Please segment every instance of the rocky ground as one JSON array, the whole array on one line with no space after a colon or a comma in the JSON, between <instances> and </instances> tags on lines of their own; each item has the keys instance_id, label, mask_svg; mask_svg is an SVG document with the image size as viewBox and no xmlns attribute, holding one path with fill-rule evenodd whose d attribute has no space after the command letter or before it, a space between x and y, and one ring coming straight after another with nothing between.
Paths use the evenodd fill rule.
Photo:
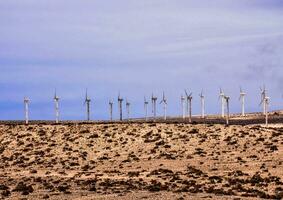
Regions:
<instances>
[{"instance_id":1,"label":"rocky ground","mask_svg":"<svg viewBox=\"0 0 283 200\"><path fill-rule=\"evenodd\" d=\"M223 125L215 125L171 123L145 123L119 124L78 124L44 125L0 125L0 197L14 199L24 198L29 199L146 199L256 199L260 198L273 199L283 199L283 126L265 127L257 125L250 125L246 126L236 125L227 126Z\"/></svg>"}]
</instances>

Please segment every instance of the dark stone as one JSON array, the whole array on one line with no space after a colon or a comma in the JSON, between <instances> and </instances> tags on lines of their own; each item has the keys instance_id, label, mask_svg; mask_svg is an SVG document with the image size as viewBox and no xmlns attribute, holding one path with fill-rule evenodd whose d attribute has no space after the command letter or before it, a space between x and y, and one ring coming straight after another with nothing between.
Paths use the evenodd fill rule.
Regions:
<instances>
[{"instance_id":1,"label":"dark stone","mask_svg":"<svg viewBox=\"0 0 283 200\"><path fill-rule=\"evenodd\" d=\"M1 193L1 194L3 197L7 197L11 195L11 192L8 190L3 190Z\"/></svg>"},{"instance_id":2,"label":"dark stone","mask_svg":"<svg viewBox=\"0 0 283 200\"><path fill-rule=\"evenodd\" d=\"M32 186L30 185L26 185L25 183L21 182L19 182L15 189L12 191L21 192L22 192L22 195L28 195L28 194L33 192L34 190Z\"/></svg>"},{"instance_id":3,"label":"dark stone","mask_svg":"<svg viewBox=\"0 0 283 200\"><path fill-rule=\"evenodd\" d=\"M0 190L8 190L10 188L8 186L1 184L0 185Z\"/></svg>"}]
</instances>

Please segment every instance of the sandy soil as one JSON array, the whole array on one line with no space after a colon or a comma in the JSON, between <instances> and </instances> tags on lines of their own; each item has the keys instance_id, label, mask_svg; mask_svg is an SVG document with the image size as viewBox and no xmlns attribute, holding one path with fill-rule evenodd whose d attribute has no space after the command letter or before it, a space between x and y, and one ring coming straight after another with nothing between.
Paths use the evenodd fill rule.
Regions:
<instances>
[{"instance_id":1,"label":"sandy soil","mask_svg":"<svg viewBox=\"0 0 283 200\"><path fill-rule=\"evenodd\" d=\"M0 125L0 197L14 199L24 198L31 199L124 199L224 199L253 199L264 198L279 199L283 198L283 124L267 127L256 125L243 126L239 125L226 126L222 125L187 124L177 123L145 123L119 124L80 124L58 125Z\"/></svg>"}]
</instances>

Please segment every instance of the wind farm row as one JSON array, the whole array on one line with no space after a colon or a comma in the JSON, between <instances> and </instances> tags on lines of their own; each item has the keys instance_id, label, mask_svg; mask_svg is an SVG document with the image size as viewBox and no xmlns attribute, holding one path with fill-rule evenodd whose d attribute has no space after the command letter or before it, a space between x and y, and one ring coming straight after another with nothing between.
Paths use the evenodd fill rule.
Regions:
<instances>
[{"instance_id":1,"label":"wind farm row","mask_svg":"<svg viewBox=\"0 0 283 200\"><path fill-rule=\"evenodd\" d=\"M141 117L146 121L150 119L149 118L154 120L158 118L160 119L167 120L168 117L167 112L168 103L167 98L164 91L160 101L158 101L158 97L152 93L150 100L151 100L151 116L149 113L149 103L148 99L144 95L144 116ZM193 93L190 93L184 90L184 94L181 95L180 98L181 107L180 118L185 119L190 123L192 122L192 107ZM123 98L119 92L117 100L117 104L119 113L119 121L127 120L131 120L131 103L127 98ZM230 115L230 96L226 95L220 87L219 91L219 95L218 99L221 103L221 110L220 117L226 120L226 124L229 124ZM262 114L265 115L265 120L266 126L268 123L268 114L270 97L267 96L267 91L264 86L263 88L260 88L260 96L261 94L260 104L262 107ZM86 90L84 102L84 105L86 109L86 120L89 121L91 120L90 114L91 112L91 99L88 94L88 91ZM59 103L60 99L55 89L54 99L55 117L56 124L60 122L60 114ZM200 100L201 111L199 115L200 119L205 119L207 115L205 111L205 96L202 90L198 96ZM240 89L239 98L241 105L241 117L246 117L245 106L245 100L246 94L241 87ZM24 97L24 103L25 123L28 124L29 122L29 108L30 100L28 97ZM114 99L109 100L109 120L113 122L113 113ZM157 106L158 102L162 106L163 112L163 116L157 116ZM126 114L123 113L123 103L125 100Z\"/></svg>"}]
</instances>

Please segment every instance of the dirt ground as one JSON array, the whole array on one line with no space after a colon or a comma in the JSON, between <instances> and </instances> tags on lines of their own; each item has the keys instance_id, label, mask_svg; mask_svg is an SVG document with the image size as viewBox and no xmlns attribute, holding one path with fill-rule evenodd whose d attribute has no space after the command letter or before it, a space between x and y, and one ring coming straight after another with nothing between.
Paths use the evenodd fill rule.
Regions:
<instances>
[{"instance_id":1,"label":"dirt ground","mask_svg":"<svg viewBox=\"0 0 283 200\"><path fill-rule=\"evenodd\" d=\"M128 123L101 124L21 125L12 124L0 125L0 197L12 199L105 199L109 200L116 199L126 200L133 199L234 199L283 199L283 126L279 124L268 127L257 125L233 125L229 126L221 125L216 125L172 123Z\"/></svg>"}]
</instances>

